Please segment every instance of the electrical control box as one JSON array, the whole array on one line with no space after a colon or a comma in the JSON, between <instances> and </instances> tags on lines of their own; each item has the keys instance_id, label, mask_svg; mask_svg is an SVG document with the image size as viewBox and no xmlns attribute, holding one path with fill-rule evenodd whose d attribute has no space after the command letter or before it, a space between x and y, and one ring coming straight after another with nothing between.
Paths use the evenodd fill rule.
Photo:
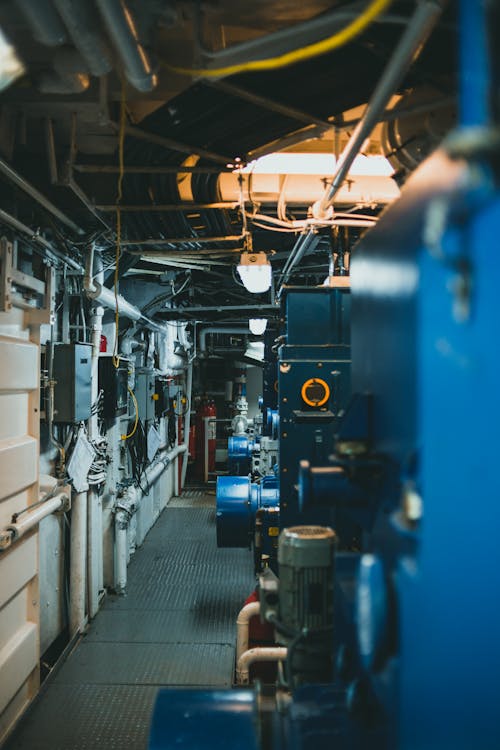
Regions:
<instances>
[{"instance_id":1,"label":"electrical control box","mask_svg":"<svg viewBox=\"0 0 500 750\"><path fill-rule=\"evenodd\" d=\"M138 368L135 372L135 393L138 405L139 415L139 419L144 423L155 418L155 379L153 369L145 368Z\"/></svg>"},{"instance_id":2,"label":"electrical control box","mask_svg":"<svg viewBox=\"0 0 500 750\"><path fill-rule=\"evenodd\" d=\"M92 344L78 343L64 344L60 343L54 345L53 354L53 378L55 382L54 391L54 422L75 423L89 419L91 415L91 366Z\"/></svg>"},{"instance_id":3,"label":"electrical control box","mask_svg":"<svg viewBox=\"0 0 500 750\"><path fill-rule=\"evenodd\" d=\"M162 417L169 409L170 405L169 390L169 386L166 378L156 377L155 380L155 392L154 396L155 406L155 414L157 418Z\"/></svg>"},{"instance_id":4,"label":"electrical control box","mask_svg":"<svg viewBox=\"0 0 500 750\"><path fill-rule=\"evenodd\" d=\"M121 357L117 369L114 365L112 355L100 355L98 366L98 374L99 390L103 392L102 401L102 409L101 414L106 419L112 419L127 413L128 405L128 377L129 361Z\"/></svg>"}]
</instances>

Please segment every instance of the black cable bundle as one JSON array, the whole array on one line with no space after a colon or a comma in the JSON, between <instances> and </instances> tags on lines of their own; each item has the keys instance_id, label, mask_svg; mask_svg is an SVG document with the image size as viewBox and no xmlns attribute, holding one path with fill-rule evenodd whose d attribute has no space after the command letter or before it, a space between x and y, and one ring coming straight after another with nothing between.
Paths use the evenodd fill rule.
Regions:
<instances>
[{"instance_id":1,"label":"black cable bundle","mask_svg":"<svg viewBox=\"0 0 500 750\"><path fill-rule=\"evenodd\" d=\"M144 489L141 483L148 463L147 450L147 439L143 423L139 420L136 431L127 441L128 448L132 466L132 475L137 486L142 490L144 494L148 494L150 488ZM133 422L129 424L128 431L130 433L133 427Z\"/></svg>"},{"instance_id":2,"label":"black cable bundle","mask_svg":"<svg viewBox=\"0 0 500 750\"><path fill-rule=\"evenodd\" d=\"M173 448L175 446L177 439L177 429L176 424L177 418L175 412L170 412L168 419L168 440L169 448Z\"/></svg>"}]
</instances>

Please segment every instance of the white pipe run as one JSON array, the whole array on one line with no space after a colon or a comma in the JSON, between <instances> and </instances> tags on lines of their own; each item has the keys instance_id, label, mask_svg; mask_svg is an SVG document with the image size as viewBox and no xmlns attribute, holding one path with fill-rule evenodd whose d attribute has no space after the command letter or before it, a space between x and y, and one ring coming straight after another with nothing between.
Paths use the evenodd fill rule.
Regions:
<instances>
[{"instance_id":1,"label":"white pipe run","mask_svg":"<svg viewBox=\"0 0 500 750\"><path fill-rule=\"evenodd\" d=\"M199 347L200 353L206 353L207 347L206 341L209 334L229 334L250 335L249 327L224 327L220 326L218 327L208 327L200 330Z\"/></svg>"},{"instance_id":2,"label":"white pipe run","mask_svg":"<svg viewBox=\"0 0 500 750\"><path fill-rule=\"evenodd\" d=\"M287 656L287 647L259 647L245 651L238 660L236 670L236 680L238 685L249 685L249 672L251 665L257 662L273 662L286 660Z\"/></svg>"},{"instance_id":3,"label":"white pipe run","mask_svg":"<svg viewBox=\"0 0 500 750\"><path fill-rule=\"evenodd\" d=\"M128 528L129 520L136 510L142 498L142 489L134 487L129 487L121 503L117 508L115 515L115 587L117 592L123 594L127 584L127 562ZM157 461L146 470L145 483L150 487L156 482L163 472L176 458L187 450L187 444L182 444L160 455ZM177 473L177 467L174 467L175 473Z\"/></svg>"},{"instance_id":4,"label":"white pipe run","mask_svg":"<svg viewBox=\"0 0 500 750\"><path fill-rule=\"evenodd\" d=\"M88 569L87 581L88 587L89 617L93 618L97 613L99 608L99 593L103 588L103 551L102 510L101 503L98 493L95 488L90 487L88 491L87 547L88 551L87 565ZM95 404L98 397L98 370L103 316L104 312L103 307L96 303L93 307L91 322L92 331L91 336L92 349L91 360L91 403ZM91 441L99 438L98 417L97 413L88 420L88 434ZM101 255L97 253L93 269L98 285L103 281L103 267Z\"/></svg>"},{"instance_id":5,"label":"white pipe run","mask_svg":"<svg viewBox=\"0 0 500 750\"><path fill-rule=\"evenodd\" d=\"M82 631L85 625L86 579L87 533L87 492L74 493L72 504L70 548L71 552L70 563L70 637Z\"/></svg>"},{"instance_id":6,"label":"white pipe run","mask_svg":"<svg viewBox=\"0 0 500 750\"><path fill-rule=\"evenodd\" d=\"M186 394L188 401L188 407L184 419L184 439L189 446L189 437L191 422L192 389L193 371L193 365L192 363L188 365L186 383ZM182 461L181 478L181 491L185 485L189 454L187 450L184 453Z\"/></svg>"},{"instance_id":7,"label":"white pipe run","mask_svg":"<svg viewBox=\"0 0 500 750\"><path fill-rule=\"evenodd\" d=\"M61 510L68 506L69 500L67 493L61 492L30 511L26 512L21 519L13 523L7 525L4 530L0 533L0 548L5 549L36 527L42 520L53 513Z\"/></svg>"},{"instance_id":8,"label":"white pipe run","mask_svg":"<svg viewBox=\"0 0 500 750\"><path fill-rule=\"evenodd\" d=\"M158 344L159 364L159 368L163 375L175 375L181 373L187 366L186 357L175 352L176 344L182 338L180 326L176 323L168 322L162 332L163 334L159 339Z\"/></svg>"},{"instance_id":9,"label":"white pipe run","mask_svg":"<svg viewBox=\"0 0 500 750\"><path fill-rule=\"evenodd\" d=\"M236 662L238 662L242 654L248 650L249 640L249 623L252 618L260 614L260 602L257 601L246 604L239 612L236 623L237 627Z\"/></svg>"},{"instance_id":10,"label":"white pipe run","mask_svg":"<svg viewBox=\"0 0 500 750\"><path fill-rule=\"evenodd\" d=\"M108 309L115 310L118 305L119 315L141 323L144 326L157 331L163 334L165 333L165 326L157 323L144 316L139 308L129 302L121 294L115 295L115 291L106 287L102 283L94 281L93 277L94 255L94 247L92 243L87 254L83 287L87 296Z\"/></svg>"}]
</instances>

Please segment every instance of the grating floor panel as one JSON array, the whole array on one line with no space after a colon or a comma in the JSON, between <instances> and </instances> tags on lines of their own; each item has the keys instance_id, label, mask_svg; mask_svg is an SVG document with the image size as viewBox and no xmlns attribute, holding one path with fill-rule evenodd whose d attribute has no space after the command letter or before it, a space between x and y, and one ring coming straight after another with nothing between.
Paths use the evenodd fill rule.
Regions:
<instances>
[{"instance_id":1,"label":"grating floor panel","mask_svg":"<svg viewBox=\"0 0 500 750\"><path fill-rule=\"evenodd\" d=\"M252 560L250 551L236 549L218 550L216 546L214 498L196 489L170 503L132 560L128 570L129 581L126 596L109 596L85 636L31 710L4 750L113 750L124 747L130 750L146 750L151 713L159 686L227 687L231 684L235 641L235 620L244 600L253 587Z\"/></svg>"}]
</instances>

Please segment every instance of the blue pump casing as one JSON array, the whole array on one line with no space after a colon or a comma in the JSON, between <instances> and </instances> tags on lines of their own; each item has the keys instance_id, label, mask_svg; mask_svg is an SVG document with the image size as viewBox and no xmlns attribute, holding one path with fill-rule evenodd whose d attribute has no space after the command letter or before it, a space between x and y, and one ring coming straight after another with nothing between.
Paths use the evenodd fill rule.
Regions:
<instances>
[{"instance_id":1,"label":"blue pump casing","mask_svg":"<svg viewBox=\"0 0 500 750\"><path fill-rule=\"evenodd\" d=\"M252 483L248 477L225 476L217 478L216 497L217 547L249 547L255 526L255 517L258 509L269 507L275 508L279 507L279 497L278 482L276 476L266 476L258 483Z\"/></svg>"}]
</instances>

